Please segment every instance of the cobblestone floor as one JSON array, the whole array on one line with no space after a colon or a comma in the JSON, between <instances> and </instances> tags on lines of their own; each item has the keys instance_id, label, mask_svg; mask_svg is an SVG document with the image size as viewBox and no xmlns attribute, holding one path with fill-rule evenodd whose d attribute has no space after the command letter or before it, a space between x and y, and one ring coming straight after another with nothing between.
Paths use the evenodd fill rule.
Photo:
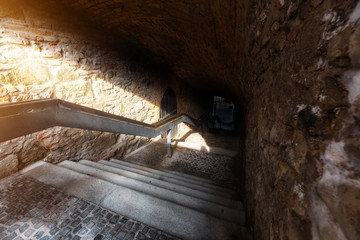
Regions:
<instances>
[{"instance_id":1,"label":"cobblestone floor","mask_svg":"<svg viewBox=\"0 0 360 240\"><path fill-rule=\"evenodd\" d=\"M134 239L150 239L163 240L178 239L158 230L145 225L98 206L90 202L63 193L50 186L45 185L34 180L23 176L14 176L0 181L0 239L13 239L17 240L26 239L54 240L61 239L71 240L84 239L94 239L98 240L121 239L127 240Z\"/></svg>"},{"instance_id":2,"label":"cobblestone floor","mask_svg":"<svg viewBox=\"0 0 360 240\"><path fill-rule=\"evenodd\" d=\"M206 153L201 151L188 149L179 147L173 148L173 154L171 158L168 158L167 153L167 145L161 142L153 142L142 149L126 157L122 160L139 164L159 169L163 169L180 172L200 177L209 179L215 182L219 185L230 188L235 185L236 178L234 170L235 168L234 158L226 156Z\"/></svg>"},{"instance_id":3,"label":"cobblestone floor","mask_svg":"<svg viewBox=\"0 0 360 240\"><path fill-rule=\"evenodd\" d=\"M238 151L239 145L239 140L237 136L233 135L224 135L212 133L204 131L203 134L194 131L190 131L182 137L180 138L175 138L176 140L197 144L206 145L210 147L215 147L232 150Z\"/></svg>"}]
</instances>

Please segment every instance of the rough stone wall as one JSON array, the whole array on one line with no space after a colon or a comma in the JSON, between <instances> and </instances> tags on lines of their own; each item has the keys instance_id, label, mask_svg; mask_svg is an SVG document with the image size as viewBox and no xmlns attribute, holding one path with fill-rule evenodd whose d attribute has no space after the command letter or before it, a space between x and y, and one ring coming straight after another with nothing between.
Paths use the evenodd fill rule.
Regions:
<instances>
[{"instance_id":1,"label":"rough stone wall","mask_svg":"<svg viewBox=\"0 0 360 240\"><path fill-rule=\"evenodd\" d=\"M39 5L33 8L26 5L7 5L5 0L1 5L0 23L0 103L10 103L43 98L57 98L86 106L146 123L153 123L158 121L160 104L163 93L169 87L173 88L177 94L178 112L191 113L196 119L198 106L195 102L199 100L191 96L191 91L171 74L148 70L144 63L124 58L114 47L114 42L111 37L99 33L89 34L83 31L92 26L81 26L75 29L68 23L53 19L46 15ZM86 159L96 161L112 157L121 157L149 141L150 139L120 134L105 133L94 131L56 127L5 142L0 143L0 178L15 172L36 161L41 160L55 163L68 159L75 161Z\"/></svg>"},{"instance_id":2,"label":"rough stone wall","mask_svg":"<svg viewBox=\"0 0 360 240\"><path fill-rule=\"evenodd\" d=\"M59 0L88 16L96 22L100 22L108 30L130 39L134 44L143 46L154 54L159 55L169 63L178 76L197 88L209 90L215 89L221 93L237 93L238 86L232 74L239 46L240 34L237 30L237 20L241 14L237 10L241 2L230 0L198 0L194 2L185 0L152 1L134 0L130 1L122 0L84 0L80 1L66 0Z\"/></svg>"},{"instance_id":3,"label":"rough stone wall","mask_svg":"<svg viewBox=\"0 0 360 240\"><path fill-rule=\"evenodd\" d=\"M247 108L246 127L246 172L247 204L251 218L250 223L254 225L255 239L360 239L360 133L359 129L360 79L359 75L360 57L360 3L352 1L313 0L309 1L293 0L278 0L274 1L248 1L243 7L243 33L246 37L244 55L242 80L246 81L250 96Z\"/></svg>"}]
</instances>

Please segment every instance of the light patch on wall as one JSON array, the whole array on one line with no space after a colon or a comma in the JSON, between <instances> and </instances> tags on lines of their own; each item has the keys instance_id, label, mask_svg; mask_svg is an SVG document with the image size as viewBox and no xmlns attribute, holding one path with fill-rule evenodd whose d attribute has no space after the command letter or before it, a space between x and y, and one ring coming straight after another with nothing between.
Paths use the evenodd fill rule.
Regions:
<instances>
[{"instance_id":1,"label":"light patch on wall","mask_svg":"<svg viewBox=\"0 0 360 240\"><path fill-rule=\"evenodd\" d=\"M79 75L74 67L61 67L63 68L59 68L56 73L56 80L60 82L73 81L75 81L79 79Z\"/></svg>"},{"instance_id":2,"label":"light patch on wall","mask_svg":"<svg viewBox=\"0 0 360 240\"><path fill-rule=\"evenodd\" d=\"M325 100L326 98L326 96L322 94L320 94L319 97L319 101L321 102Z\"/></svg>"},{"instance_id":3,"label":"light patch on wall","mask_svg":"<svg viewBox=\"0 0 360 240\"><path fill-rule=\"evenodd\" d=\"M322 116L321 112L321 108L317 106L312 106L311 109L312 114L316 115L314 116L321 117Z\"/></svg>"},{"instance_id":4,"label":"light patch on wall","mask_svg":"<svg viewBox=\"0 0 360 240\"><path fill-rule=\"evenodd\" d=\"M358 99L360 94L360 71L358 70L350 70L344 74L344 79L346 88L348 91L349 92L348 97L350 103L353 104L355 103L356 99Z\"/></svg>"},{"instance_id":5,"label":"light patch on wall","mask_svg":"<svg viewBox=\"0 0 360 240\"><path fill-rule=\"evenodd\" d=\"M320 57L317 64L317 70L324 69L328 66L328 60L325 60L321 57Z\"/></svg>"},{"instance_id":6,"label":"light patch on wall","mask_svg":"<svg viewBox=\"0 0 360 240\"><path fill-rule=\"evenodd\" d=\"M333 15L333 11L328 11L330 12L326 12L323 16L322 21L325 22L326 22L332 19Z\"/></svg>"},{"instance_id":7,"label":"light patch on wall","mask_svg":"<svg viewBox=\"0 0 360 240\"><path fill-rule=\"evenodd\" d=\"M307 108L308 107L312 108L311 109L311 113L317 117L321 117L322 116L321 111L322 111L320 107L318 106L313 106L305 104L300 104L296 106L297 110L296 111L296 115Z\"/></svg>"},{"instance_id":8,"label":"light patch on wall","mask_svg":"<svg viewBox=\"0 0 360 240\"><path fill-rule=\"evenodd\" d=\"M305 109L307 106L306 104L299 104L301 105L297 105L297 113L298 113Z\"/></svg>"},{"instance_id":9,"label":"light patch on wall","mask_svg":"<svg viewBox=\"0 0 360 240\"><path fill-rule=\"evenodd\" d=\"M329 40L331 39L339 33L347 28L349 25L357 23L360 18L360 1L359 1L353 11L350 15L348 20L346 23L345 21L336 11L332 10L332 9L328 11L323 15L322 22L325 23L325 26L323 34L323 39L325 40Z\"/></svg>"},{"instance_id":10,"label":"light patch on wall","mask_svg":"<svg viewBox=\"0 0 360 240\"><path fill-rule=\"evenodd\" d=\"M347 240L339 225L334 222L333 217L329 209L326 205L318 195L316 190L316 186L314 186L311 192L310 202L311 208L310 217L312 225L312 240L326 239L324 234L332 238L327 239Z\"/></svg>"},{"instance_id":11,"label":"light patch on wall","mask_svg":"<svg viewBox=\"0 0 360 240\"><path fill-rule=\"evenodd\" d=\"M323 163L323 174L319 180L315 183L311 192L311 211L310 215L312 222L312 234L314 240L323 239L332 239L347 240L344 233L335 219L331 210L323 198L325 192L331 196L334 196L330 199L334 199L337 201L341 201L337 196L337 187L347 181L348 171L341 167L342 164L347 162L347 157L344 148L344 142L340 141L341 142L333 142L329 143L322 157ZM334 206L338 206L338 202L333 202Z\"/></svg>"},{"instance_id":12,"label":"light patch on wall","mask_svg":"<svg viewBox=\"0 0 360 240\"><path fill-rule=\"evenodd\" d=\"M283 7L285 3L285 1L283 0L278 0L278 5L279 3L280 7Z\"/></svg>"},{"instance_id":13,"label":"light patch on wall","mask_svg":"<svg viewBox=\"0 0 360 240\"><path fill-rule=\"evenodd\" d=\"M360 18L360 1L359 1L351 14L350 13L349 22L350 24L353 23L357 22Z\"/></svg>"},{"instance_id":14,"label":"light patch on wall","mask_svg":"<svg viewBox=\"0 0 360 240\"><path fill-rule=\"evenodd\" d=\"M2 84L9 85L26 85L24 86L31 85L38 85L42 84L47 83L50 81L50 74L49 70L46 65L29 63L25 62L27 63L22 64L12 71L7 72L4 74L0 74L0 81Z\"/></svg>"},{"instance_id":15,"label":"light patch on wall","mask_svg":"<svg viewBox=\"0 0 360 240\"><path fill-rule=\"evenodd\" d=\"M337 12L333 10L330 10L324 14L322 20L323 23L325 23L325 26L324 31L322 35L323 39L327 41L331 39L345 29L348 25L345 21Z\"/></svg>"},{"instance_id":16,"label":"light patch on wall","mask_svg":"<svg viewBox=\"0 0 360 240\"><path fill-rule=\"evenodd\" d=\"M333 142L328 145L324 154L324 159L326 163L337 165L344 163L348 161L346 154L344 150L344 142L340 141L341 142Z\"/></svg>"},{"instance_id":17,"label":"light patch on wall","mask_svg":"<svg viewBox=\"0 0 360 240\"><path fill-rule=\"evenodd\" d=\"M302 184L296 184L293 188L293 193L297 195L300 200L303 200L305 195L304 189L304 185Z\"/></svg>"}]
</instances>

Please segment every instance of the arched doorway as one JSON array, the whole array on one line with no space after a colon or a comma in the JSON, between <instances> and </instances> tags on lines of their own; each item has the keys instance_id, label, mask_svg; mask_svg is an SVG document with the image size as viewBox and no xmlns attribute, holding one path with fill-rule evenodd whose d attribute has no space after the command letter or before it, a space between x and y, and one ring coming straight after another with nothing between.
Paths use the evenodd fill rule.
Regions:
<instances>
[{"instance_id":1,"label":"arched doorway","mask_svg":"<svg viewBox=\"0 0 360 240\"><path fill-rule=\"evenodd\" d=\"M165 92L162 98L160 108L160 120L161 120L165 118L177 113L177 102L175 92L170 88L168 88ZM172 129L171 130L171 135L174 136L177 134L177 126ZM161 134L162 138L166 138L166 133Z\"/></svg>"}]
</instances>

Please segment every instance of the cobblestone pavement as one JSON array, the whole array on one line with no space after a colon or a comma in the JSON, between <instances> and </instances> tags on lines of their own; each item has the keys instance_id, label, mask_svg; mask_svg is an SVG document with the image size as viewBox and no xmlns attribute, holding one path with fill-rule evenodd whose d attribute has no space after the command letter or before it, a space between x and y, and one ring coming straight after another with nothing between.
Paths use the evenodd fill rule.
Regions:
<instances>
[{"instance_id":1,"label":"cobblestone pavement","mask_svg":"<svg viewBox=\"0 0 360 240\"><path fill-rule=\"evenodd\" d=\"M61 192L50 186L45 185L27 177L17 175L0 181L0 239L13 239L17 240L26 239L54 240L62 239L66 240L89 239L103 240L116 239L122 239L126 240L135 239L150 239L163 240L178 239L160 231L140 223L98 206L92 203Z\"/></svg>"},{"instance_id":2,"label":"cobblestone pavement","mask_svg":"<svg viewBox=\"0 0 360 240\"><path fill-rule=\"evenodd\" d=\"M194 131L190 131L179 139L180 138L175 138L176 140L197 144L206 145L210 147L215 147L232 150L237 151L239 150L239 139L237 136L231 135L224 135L212 133L204 131L202 135L198 132Z\"/></svg>"},{"instance_id":3,"label":"cobblestone pavement","mask_svg":"<svg viewBox=\"0 0 360 240\"><path fill-rule=\"evenodd\" d=\"M159 169L164 169L183 173L209 179L222 186L230 188L234 186L236 181L235 172L235 163L234 158L227 156L206 153L201 151L179 147L173 148L173 154L171 158L168 158L167 153L167 146L161 142L153 142L139 151L129 155L122 160L139 164Z\"/></svg>"}]
</instances>

